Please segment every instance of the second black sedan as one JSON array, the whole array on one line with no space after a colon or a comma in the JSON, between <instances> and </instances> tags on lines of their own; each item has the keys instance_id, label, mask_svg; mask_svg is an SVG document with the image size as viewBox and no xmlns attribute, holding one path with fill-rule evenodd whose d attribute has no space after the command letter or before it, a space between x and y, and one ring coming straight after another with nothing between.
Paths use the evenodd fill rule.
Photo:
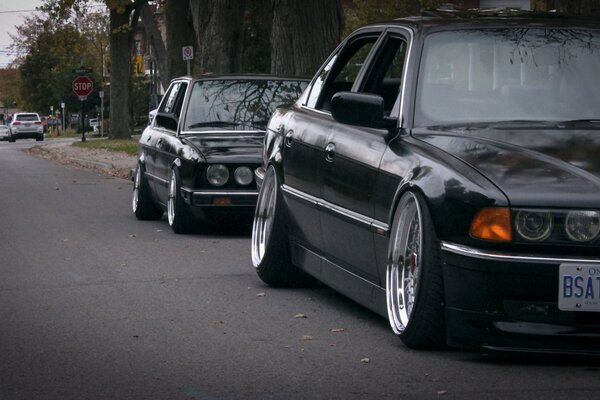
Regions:
<instances>
[{"instance_id":1,"label":"second black sedan","mask_svg":"<svg viewBox=\"0 0 600 400\"><path fill-rule=\"evenodd\" d=\"M198 78L185 77L173 79L160 105L152 122L144 131L138 144L138 162L134 177L132 206L135 216L141 220L160 219L166 210L169 224L175 233L189 233L197 220L218 223L236 221L246 215L250 219L253 214L258 195L253 172L261 164L262 146L266 123L274 110L280 105L296 101L308 83L303 79L257 75L259 76L214 76Z\"/></svg>"}]
</instances>

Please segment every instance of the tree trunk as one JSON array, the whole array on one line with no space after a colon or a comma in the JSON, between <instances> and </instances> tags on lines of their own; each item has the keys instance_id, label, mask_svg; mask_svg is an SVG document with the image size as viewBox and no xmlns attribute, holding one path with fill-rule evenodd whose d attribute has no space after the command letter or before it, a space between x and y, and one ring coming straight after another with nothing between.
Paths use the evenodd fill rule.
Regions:
<instances>
[{"instance_id":1,"label":"tree trunk","mask_svg":"<svg viewBox=\"0 0 600 400\"><path fill-rule=\"evenodd\" d=\"M140 13L147 37L154 51L154 54L159 72L160 81L165 91L168 86L171 78L170 71L168 64L167 50L165 44L158 28L158 24L150 7L147 3L141 6L141 13Z\"/></svg>"},{"instance_id":2,"label":"tree trunk","mask_svg":"<svg viewBox=\"0 0 600 400\"><path fill-rule=\"evenodd\" d=\"M194 29L196 33L198 49L197 53L198 59L197 64L201 73L226 73L239 71L239 59L236 55L240 38L240 31L243 19L244 7L244 0L190 0L190 7Z\"/></svg>"},{"instance_id":3,"label":"tree trunk","mask_svg":"<svg viewBox=\"0 0 600 400\"><path fill-rule=\"evenodd\" d=\"M271 35L271 73L275 74L298 75L312 76L325 59L340 41L342 17L340 0L273 0L273 25Z\"/></svg>"},{"instance_id":4,"label":"tree trunk","mask_svg":"<svg viewBox=\"0 0 600 400\"><path fill-rule=\"evenodd\" d=\"M190 8L190 3L186 1L175 1L171 0L165 2L166 38L169 64L168 68L169 74L168 79L187 74L187 62L183 61L182 50L182 46L197 46L194 29L191 23L191 18L189 18Z\"/></svg>"},{"instance_id":5,"label":"tree trunk","mask_svg":"<svg viewBox=\"0 0 600 400\"><path fill-rule=\"evenodd\" d=\"M127 8L124 12L119 13L117 7L110 10L110 57L111 61L110 74L110 138L130 138L131 134L129 116L129 88L130 66L130 23L129 19L131 11Z\"/></svg>"}]
</instances>

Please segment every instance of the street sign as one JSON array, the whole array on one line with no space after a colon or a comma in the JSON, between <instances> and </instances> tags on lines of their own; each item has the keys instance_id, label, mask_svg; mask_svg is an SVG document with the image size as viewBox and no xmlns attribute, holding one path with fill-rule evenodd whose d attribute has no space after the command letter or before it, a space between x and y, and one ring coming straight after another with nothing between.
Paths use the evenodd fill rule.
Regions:
<instances>
[{"instance_id":1,"label":"street sign","mask_svg":"<svg viewBox=\"0 0 600 400\"><path fill-rule=\"evenodd\" d=\"M88 97L93 91L93 82L89 77L85 76L79 76L74 79L72 83L72 87L73 93L75 93L80 99Z\"/></svg>"},{"instance_id":2,"label":"street sign","mask_svg":"<svg viewBox=\"0 0 600 400\"><path fill-rule=\"evenodd\" d=\"M91 71L91 69L82 66L80 67L72 70L72 73L80 75L86 75L90 73Z\"/></svg>"},{"instance_id":3,"label":"street sign","mask_svg":"<svg viewBox=\"0 0 600 400\"><path fill-rule=\"evenodd\" d=\"M183 59L184 61L193 60L194 57L193 46L184 46L183 48L182 46Z\"/></svg>"}]
</instances>

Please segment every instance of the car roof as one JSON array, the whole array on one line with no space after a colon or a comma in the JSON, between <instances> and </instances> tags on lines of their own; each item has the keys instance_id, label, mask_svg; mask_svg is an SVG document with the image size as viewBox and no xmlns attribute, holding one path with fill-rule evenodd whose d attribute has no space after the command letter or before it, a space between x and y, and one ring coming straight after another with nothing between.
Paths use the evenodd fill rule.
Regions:
<instances>
[{"instance_id":1,"label":"car roof","mask_svg":"<svg viewBox=\"0 0 600 400\"><path fill-rule=\"evenodd\" d=\"M200 74L202 75L187 76L183 76L175 78L172 81L182 80L183 79L199 81L222 80L262 80L266 81L270 80L301 81L309 82L312 77L300 76L281 75L259 74Z\"/></svg>"},{"instance_id":2,"label":"car roof","mask_svg":"<svg viewBox=\"0 0 600 400\"><path fill-rule=\"evenodd\" d=\"M474 28L519 27L546 27L566 28L571 27L595 29L600 29L600 20L587 17L575 16L553 12L545 12L525 11L509 9L482 9L478 10L459 11L437 10L427 10L420 16L402 18L368 25L364 28L379 26L408 26L415 30L450 30Z\"/></svg>"}]
</instances>

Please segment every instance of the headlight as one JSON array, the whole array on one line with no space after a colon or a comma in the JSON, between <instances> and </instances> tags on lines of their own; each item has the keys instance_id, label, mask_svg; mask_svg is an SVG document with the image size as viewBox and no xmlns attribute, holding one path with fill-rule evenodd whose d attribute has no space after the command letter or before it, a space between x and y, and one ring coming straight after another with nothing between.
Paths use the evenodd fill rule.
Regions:
<instances>
[{"instance_id":1,"label":"headlight","mask_svg":"<svg viewBox=\"0 0 600 400\"><path fill-rule=\"evenodd\" d=\"M245 186L249 185L252 182L253 178L253 173L251 169L245 166L237 167L234 173L234 178L236 182L240 185Z\"/></svg>"},{"instance_id":2,"label":"headlight","mask_svg":"<svg viewBox=\"0 0 600 400\"><path fill-rule=\"evenodd\" d=\"M587 242L595 239L600 231L600 213L596 211L572 211L567 214L565 225L565 230L569 238L574 241L581 242Z\"/></svg>"},{"instance_id":3,"label":"headlight","mask_svg":"<svg viewBox=\"0 0 600 400\"><path fill-rule=\"evenodd\" d=\"M229 172L228 168L224 165L220 164L215 164L217 165L212 165L208 167L206 173L207 179L210 184L214 186L222 186L226 184L229 179Z\"/></svg>"},{"instance_id":4,"label":"headlight","mask_svg":"<svg viewBox=\"0 0 600 400\"><path fill-rule=\"evenodd\" d=\"M525 239L533 241L542 241L549 237L552 232L553 222L552 214L548 212L542 212L526 210L517 211L515 218L515 228L518 234Z\"/></svg>"}]
</instances>

